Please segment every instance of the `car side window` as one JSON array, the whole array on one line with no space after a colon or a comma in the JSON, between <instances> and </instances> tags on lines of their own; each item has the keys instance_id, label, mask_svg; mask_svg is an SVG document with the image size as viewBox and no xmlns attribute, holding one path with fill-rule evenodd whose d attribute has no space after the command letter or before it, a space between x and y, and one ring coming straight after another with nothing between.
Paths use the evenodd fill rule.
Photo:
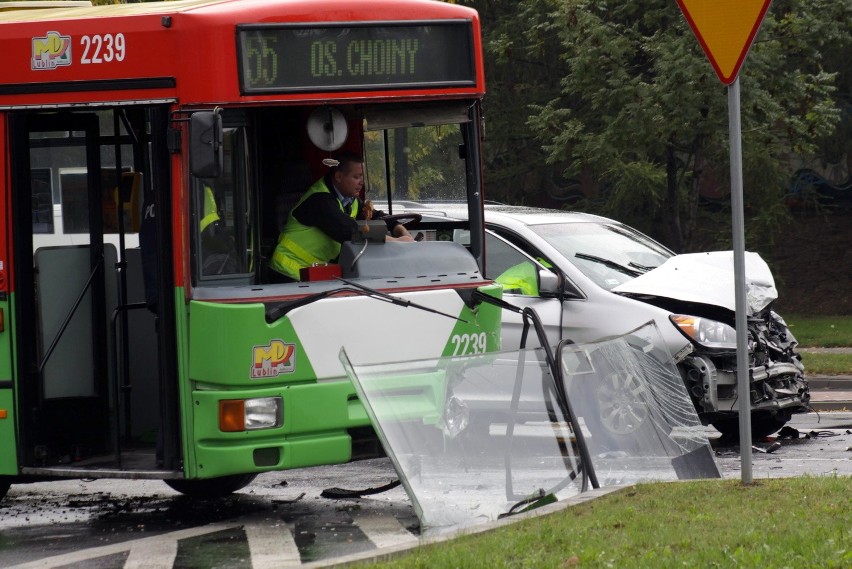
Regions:
<instances>
[{"instance_id":1,"label":"car side window","mask_svg":"<svg viewBox=\"0 0 852 569\"><path fill-rule=\"evenodd\" d=\"M527 256L501 239L487 231L485 254L486 277L491 279L502 285L505 293L532 296L539 296L538 277L538 266Z\"/></svg>"},{"instance_id":2,"label":"car side window","mask_svg":"<svg viewBox=\"0 0 852 569\"><path fill-rule=\"evenodd\" d=\"M512 233L495 228L493 230L495 234L504 239L528 255L541 263L544 267L551 268L554 266L541 252L524 239Z\"/></svg>"}]
</instances>

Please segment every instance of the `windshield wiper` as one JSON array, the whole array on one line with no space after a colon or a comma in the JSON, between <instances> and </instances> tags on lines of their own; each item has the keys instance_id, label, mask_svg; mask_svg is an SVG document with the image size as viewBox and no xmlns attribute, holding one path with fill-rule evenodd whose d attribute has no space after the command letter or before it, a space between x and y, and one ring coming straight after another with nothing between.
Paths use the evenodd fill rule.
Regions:
<instances>
[{"instance_id":1,"label":"windshield wiper","mask_svg":"<svg viewBox=\"0 0 852 569\"><path fill-rule=\"evenodd\" d=\"M341 294L352 294L365 296L404 307L411 307L450 318L463 323L470 323L466 320L413 302L409 300L401 299L361 284L344 279L339 276L335 278L348 286L331 289L310 295L292 302L280 303L266 310L266 321L271 324L293 309L307 305L322 299Z\"/></svg>"},{"instance_id":2,"label":"windshield wiper","mask_svg":"<svg viewBox=\"0 0 852 569\"><path fill-rule=\"evenodd\" d=\"M404 307L411 307L443 316L453 319L463 323L468 323L468 321L458 317L415 303L409 300L401 299L377 290L373 288L339 277L334 277L339 281L354 288L370 297Z\"/></svg>"},{"instance_id":3,"label":"windshield wiper","mask_svg":"<svg viewBox=\"0 0 852 569\"><path fill-rule=\"evenodd\" d=\"M645 271L638 271L604 258L583 253L576 253L574 257L581 259L599 263L604 265L612 269L634 277L640 276Z\"/></svg>"},{"instance_id":4,"label":"windshield wiper","mask_svg":"<svg viewBox=\"0 0 852 569\"><path fill-rule=\"evenodd\" d=\"M631 262L629 262L628 265L637 269L644 273L652 270L658 268L658 266L652 266L642 265L637 263Z\"/></svg>"}]
</instances>

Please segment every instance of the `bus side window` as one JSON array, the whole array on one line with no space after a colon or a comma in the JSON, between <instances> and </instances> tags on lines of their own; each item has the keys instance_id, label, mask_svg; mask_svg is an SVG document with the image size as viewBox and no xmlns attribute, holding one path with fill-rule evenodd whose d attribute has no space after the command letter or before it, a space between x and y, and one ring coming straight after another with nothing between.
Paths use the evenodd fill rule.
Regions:
<instances>
[{"instance_id":1,"label":"bus side window","mask_svg":"<svg viewBox=\"0 0 852 569\"><path fill-rule=\"evenodd\" d=\"M195 230L198 234L195 242L198 273L201 277L232 276L241 275L250 280L254 268L254 226L251 215L253 198L249 193L246 159L247 153L244 126L225 128L222 135L223 160L219 176L204 178L193 177L192 185L194 198Z\"/></svg>"},{"instance_id":2,"label":"bus side window","mask_svg":"<svg viewBox=\"0 0 852 569\"><path fill-rule=\"evenodd\" d=\"M198 224L201 267L201 274L205 276L214 275L232 274L238 271L238 261L235 243L233 238L221 217L223 213L220 207L221 197L217 197L217 193L212 184L205 180L196 180L196 185L200 210L198 214Z\"/></svg>"}]
</instances>

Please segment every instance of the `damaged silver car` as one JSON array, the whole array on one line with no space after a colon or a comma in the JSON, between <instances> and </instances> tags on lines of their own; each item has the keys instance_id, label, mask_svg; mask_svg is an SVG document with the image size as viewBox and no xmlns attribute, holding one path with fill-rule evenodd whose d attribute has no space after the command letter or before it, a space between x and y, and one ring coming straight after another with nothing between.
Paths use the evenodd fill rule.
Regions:
<instances>
[{"instance_id":1,"label":"damaged silver car","mask_svg":"<svg viewBox=\"0 0 852 569\"><path fill-rule=\"evenodd\" d=\"M565 339L580 343L621 334L651 320L655 320L703 423L713 425L727 440L736 441L739 435L733 266L731 251L677 255L659 243L622 223L589 214L494 204L486 206L487 241L485 255L486 275L504 284L504 299L518 307L533 307L542 319L552 346ZM761 438L778 430L796 413L807 411L810 396L795 338L772 305L778 294L766 263L756 253L746 253L746 269L749 303L749 352L753 438ZM611 394L613 401L606 411L614 428L638 428L639 418L626 394ZM516 313L504 312L503 349L518 349L524 324ZM429 204L430 214L466 219L465 212L455 207ZM418 206L409 203L408 209L417 210ZM429 213L420 210L427 221Z\"/></svg>"}]
</instances>

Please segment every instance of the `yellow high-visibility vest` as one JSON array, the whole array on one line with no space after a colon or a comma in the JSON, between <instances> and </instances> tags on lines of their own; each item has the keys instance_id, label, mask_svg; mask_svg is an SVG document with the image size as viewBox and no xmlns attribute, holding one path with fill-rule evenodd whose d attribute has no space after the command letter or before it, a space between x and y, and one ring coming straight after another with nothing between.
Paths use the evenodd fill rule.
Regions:
<instances>
[{"instance_id":1,"label":"yellow high-visibility vest","mask_svg":"<svg viewBox=\"0 0 852 569\"><path fill-rule=\"evenodd\" d=\"M330 237L317 227L304 225L295 218L293 211L312 195L323 192L331 193L324 180L320 179L309 188L292 209L282 230L270 263L271 268L296 280L300 280L300 269L317 264L327 263L340 255L341 244ZM352 202L352 209L349 215L355 220L359 210L360 203L357 199ZM343 205L338 202L342 211L344 211Z\"/></svg>"}]
</instances>

